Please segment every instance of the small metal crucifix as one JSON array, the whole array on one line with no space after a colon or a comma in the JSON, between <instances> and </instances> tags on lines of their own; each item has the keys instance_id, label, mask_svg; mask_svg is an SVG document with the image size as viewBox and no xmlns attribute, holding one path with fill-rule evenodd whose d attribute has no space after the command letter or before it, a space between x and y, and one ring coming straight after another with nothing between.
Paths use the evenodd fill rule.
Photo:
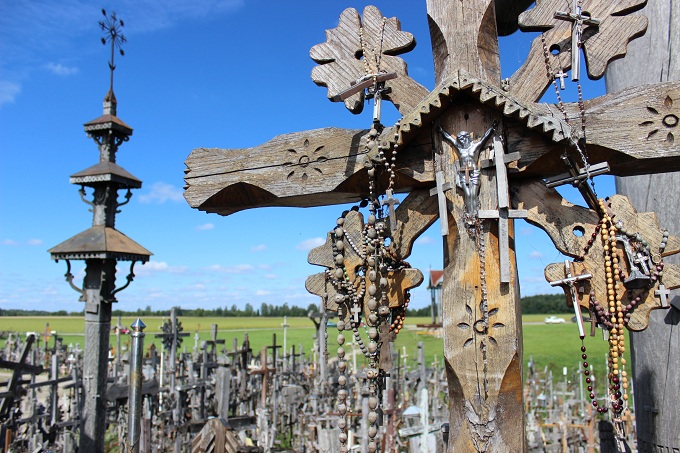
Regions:
<instances>
[{"instance_id":1,"label":"small metal crucifix","mask_svg":"<svg viewBox=\"0 0 680 453\"><path fill-rule=\"evenodd\" d=\"M550 286L561 286L566 285L569 289L572 300L573 307L579 332L579 335L581 339L585 338L585 334L580 306L578 300L578 296L575 284L576 282L584 280L591 279L592 275L588 273L574 276L572 276L570 260L565 260L565 278L554 282L550 282Z\"/></svg>"},{"instance_id":2,"label":"small metal crucifix","mask_svg":"<svg viewBox=\"0 0 680 453\"><path fill-rule=\"evenodd\" d=\"M572 12L557 11L554 16L555 18L572 22L571 46L572 64L572 80L577 82L580 78L580 48L582 44L581 39L584 25L599 25L601 21L597 19L592 18L588 15L582 13L582 9L579 0L573 0Z\"/></svg>"}]
</instances>

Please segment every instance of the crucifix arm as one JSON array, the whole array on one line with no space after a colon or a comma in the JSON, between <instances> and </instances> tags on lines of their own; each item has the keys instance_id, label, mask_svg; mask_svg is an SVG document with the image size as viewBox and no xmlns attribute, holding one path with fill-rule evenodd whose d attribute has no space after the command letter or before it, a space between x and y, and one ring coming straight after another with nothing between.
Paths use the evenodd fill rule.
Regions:
<instances>
[{"instance_id":1,"label":"crucifix arm","mask_svg":"<svg viewBox=\"0 0 680 453\"><path fill-rule=\"evenodd\" d=\"M498 121L495 121L491 127L487 130L485 134L480 141L480 148L483 147L486 142L492 135L495 131L495 130L498 125Z\"/></svg>"},{"instance_id":2,"label":"crucifix arm","mask_svg":"<svg viewBox=\"0 0 680 453\"><path fill-rule=\"evenodd\" d=\"M454 150L459 160L461 156L460 150L465 147L460 142L456 137L452 136L440 127L442 126L437 126L437 131L441 134L445 141L449 143Z\"/></svg>"}]
</instances>

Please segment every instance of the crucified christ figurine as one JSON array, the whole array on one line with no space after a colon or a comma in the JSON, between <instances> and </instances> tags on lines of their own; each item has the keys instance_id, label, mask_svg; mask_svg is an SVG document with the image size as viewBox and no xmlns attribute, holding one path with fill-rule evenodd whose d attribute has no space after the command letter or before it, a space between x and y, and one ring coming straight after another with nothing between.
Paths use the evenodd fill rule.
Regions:
<instances>
[{"instance_id":1,"label":"crucified christ figurine","mask_svg":"<svg viewBox=\"0 0 680 453\"><path fill-rule=\"evenodd\" d=\"M479 158L480 153L488 139L490 138L496 127L496 122L486 132L482 138L477 141L473 141L472 136L469 132L462 131L455 137L451 136L439 126L438 130L456 153L459 164L459 173L456 179L457 186L463 189L466 209L466 221L472 224L477 216L478 210L479 179L480 175Z\"/></svg>"}]
</instances>

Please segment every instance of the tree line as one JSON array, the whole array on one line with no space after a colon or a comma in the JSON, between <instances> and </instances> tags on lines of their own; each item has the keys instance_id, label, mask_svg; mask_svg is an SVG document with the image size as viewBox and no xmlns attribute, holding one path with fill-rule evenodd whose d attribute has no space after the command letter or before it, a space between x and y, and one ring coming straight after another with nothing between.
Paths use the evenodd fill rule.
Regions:
<instances>
[{"instance_id":1,"label":"tree line","mask_svg":"<svg viewBox=\"0 0 680 453\"><path fill-rule=\"evenodd\" d=\"M214 309L207 309L201 308L191 309L174 306L177 316L198 317L252 317L256 316L267 317L306 317L309 313L318 311L318 305L312 303L306 308L299 307L294 305L290 306L286 303L279 305L262 303L259 309L256 309L249 302L241 309L234 304L230 307L218 307ZM571 310L566 304L565 296L558 294L545 294L521 298L522 314L555 314L564 313ZM75 311L69 312L65 310L54 311L15 309L6 309L0 308L0 316L74 316L78 317L83 316L84 311ZM113 310L113 316L130 316L147 317L156 316L161 317L170 315L170 309L154 310L148 305L144 308L139 308L135 311ZM431 313L430 305L417 309L408 309L408 315L415 317L429 317Z\"/></svg>"}]
</instances>

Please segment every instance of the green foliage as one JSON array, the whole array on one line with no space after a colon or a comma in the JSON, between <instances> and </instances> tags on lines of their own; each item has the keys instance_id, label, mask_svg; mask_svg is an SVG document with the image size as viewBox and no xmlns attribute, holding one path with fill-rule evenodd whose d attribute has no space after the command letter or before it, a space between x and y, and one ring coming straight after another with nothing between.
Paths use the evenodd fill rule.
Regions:
<instances>
[{"instance_id":1,"label":"green foliage","mask_svg":"<svg viewBox=\"0 0 680 453\"><path fill-rule=\"evenodd\" d=\"M569 308L566 304L566 299L564 295L560 294L545 294L541 295L535 295L521 298L521 306L522 314L559 314L569 311Z\"/></svg>"}]
</instances>

